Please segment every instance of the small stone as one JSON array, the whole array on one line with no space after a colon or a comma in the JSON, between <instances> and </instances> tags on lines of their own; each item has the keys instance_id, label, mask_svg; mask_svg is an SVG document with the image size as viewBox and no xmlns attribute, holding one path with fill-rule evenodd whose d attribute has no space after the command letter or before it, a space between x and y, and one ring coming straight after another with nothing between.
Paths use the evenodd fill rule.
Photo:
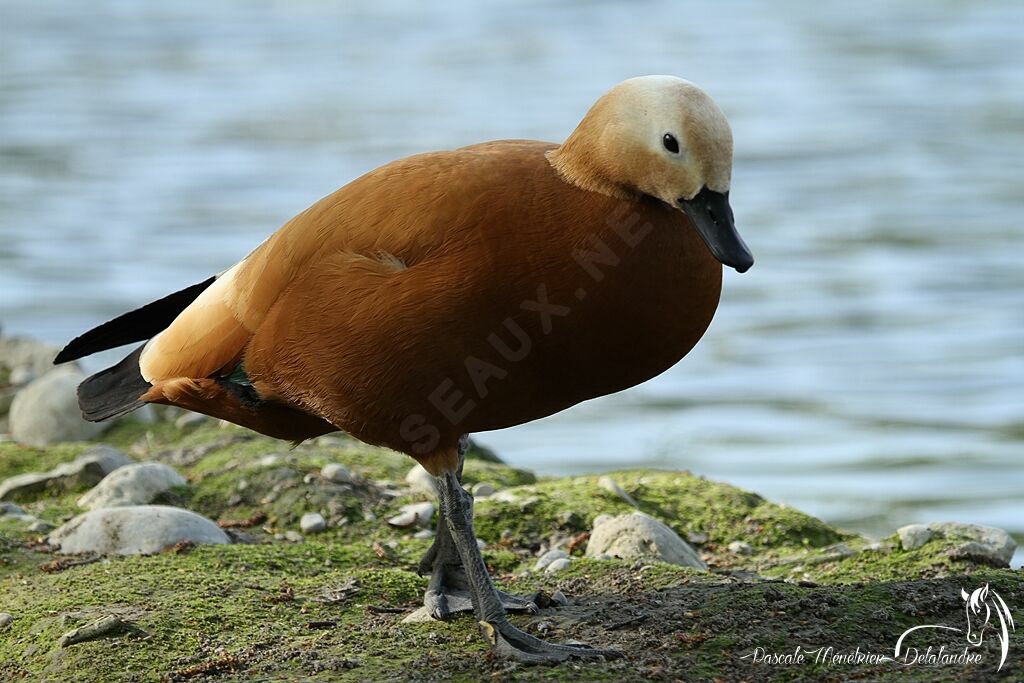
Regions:
<instances>
[{"instance_id":1,"label":"small stone","mask_svg":"<svg viewBox=\"0 0 1024 683\"><path fill-rule=\"evenodd\" d=\"M487 543L481 539L479 538L475 538L479 550L485 550L487 546Z\"/></svg>"},{"instance_id":2,"label":"small stone","mask_svg":"<svg viewBox=\"0 0 1024 683\"><path fill-rule=\"evenodd\" d=\"M704 569L708 567L692 548L665 524L643 513L634 512L615 517L594 528L588 541L586 553L587 557L598 557L604 553L620 559L656 559L673 564Z\"/></svg>"},{"instance_id":3,"label":"small stone","mask_svg":"<svg viewBox=\"0 0 1024 683\"><path fill-rule=\"evenodd\" d=\"M292 530L287 530L284 534L284 540L295 543L299 543L304 541L304 536L300 533L296 531Z\"/></svg>"},{"instance_id":4,"label":"small stone","mask_svg":"<svg viewBox=\"0 0 1024 683\"><path fill-rule=\"evenodd\" d=\"M415 491L435 497L438 493L438 486L436 478L423 468L421 465L417 464L410 469L405 477L405 482Z\"/></svg>"},{"instance_id":5,"label":"small stone","mask_svg":"<svg viewBox=\"0 0 1024 683\"><path fill-rule=\"evenodd\" d=\"M706 543L709 539L708 534L703 532L687 532L687 538L688 542L692 544L702 544Z\"/></svg>"},{"instance_id":6,"label":"small stone","mask_svg":"<svg viewBox=\"0 0 1024 683\"><path fill-rule=\"evenodd\" d=\"M93 553L109 555L153 554L182 542L197 544L228 544L230 539L214 522L193 512L166 506L149 505L98 509L79 515L50 534L47 540L63 554L76 554Z\"/></svg>"},{"instance_id":7,"label":"small stone","mask_svg":"<svg viewBox=\"0 0 1024 683\"><path fill-rule=\"evenodd\" d=\"M420 539L430 539L434 537L435 533L432 529L422 529L413 534L413 538Z\"/></svg>"},{"instance_id":8,"label":"small stone","mask_svg":"<svg viewBox=\"0 0 1024 683\"><path fill-rule=\"evenodd\" d=\"M272 467L281 463L285 460L285 456L276 453L274 454L270 454L263 456L256 461L256 465L260 467Z\"/></svg>"},{"instance_id":9,"label":"small stone","mask_svg":"<svg viewBox=\"0 0 1024 683\"><path fill-rule=\"evenodd\" d=\"M560 590L556 590L550 597L551 603L561 606L566 606L570 603L564 593Z\"/></svg>"},{"instance_id":10,"label":"small stone","mask_svg":"<svg viewBox=\"0 0 1024 683\"><path fill-rule=\"evenodd\" d=\"M201 413L187 412L174 419L174 426L179 429L194 429L208 422L211 418Z\"/></svg>"},{"instance_id":11,"label":"small stone","mask_svg":"<svg viewBox=\"0 0 1024 683\"><path fill-rule=\"evenodd\" d=\"M41 520L33 521L27 528L27 531L33 533L42 533L47 532L54 528L54 525Z\"/></svg>"},{"instance_id":12,"label":"small stone","mask_svg":"<svg viewBox=\"0 0 1024 683\"><path fill-rule=\"evenodd\" d=\"M603 475L598 480L598 486L616 495L633 507L638 508L638 504L611 476Z\"/></svg>"},{"instance_id":13,"label":"small stone","mask_svg":"<svg viewBox=\"0 0 1024 683\"><path fill-rule=\"evenodd\" d=\"M97 446L87 451L70 462L61 464L46 473L27 473L14 476L0 483L0 500L13 499L43 491L50 487L65 488L73 488L81 486L92 486L98 483L111 472L135 461L118 450L108 446Z\"/></svg>"},{"instance_id":14,"label":"small stone","mask_svg":"<svg viewBox=\"0 0 1024 683\"><path fill-rule=\"evenodd\" d=\"M17 505L7 502L0 502L0 516L7 515L25 515L25 511Z\"/></svg>"},{"instance_id":15,"label":"small stone","mask_svg":"<svg viewBox=\"0 0 1024 683\"><path fill-rule=\"evenodd\" d=\"M322 467L320 474L322 478L333 483L344 484L352 484L354 481L352 474L345 466L337 463L331 463Z\"/></svg>"},{"instance_id":16,"label":"small stone","mask_svg":"<svg viewBox=\"0 0 1024 683\"><path fill-rule=\"evenodd\" d=\"M566 557L553 560L544 570L546 574L553 574L568 568L571 563L571 558Z\"/></svg>"},{"instance_id":17,"label":"small stone","mask_svg":"<svg viewBox=\"0 0 1024 683\"><path fill-rule=\"evenodd\" d=\"M9 613L4 612L0 612L0 630L3 630L10 626L10 624L14 621L14 617Z\"/></svg>"},{"instance_id":18,"label":"small stone","mask_svg":"<svg viewBox=\"0 0 1024 683\"><path fill-rule=\"evenodd\" d=\"M731 553L742 555L749 555L753 553L753 549L751 545L743 541L736 540L729 543L727 547L728 551Z\"/></svg>"},{"instance_id":19,"label":"small stone","mask_svg":"<svg viewBox=\"0 0 1024 683\"><path fill-rule=\"evenodd\" d=\"M90 440L100 435L110 424L89 422L83 419L77 398L77 387L87 376L73 365L53 369L27 385L15 395L10 408L10 430L13 437L18 443L41 447L60 442Z\"/></svg>"},{"instance_id":20,"label":"small stone","mask_svg":"<svg viewBox=\"0 0 1024 683\"><path fill-rule=\"evenodd\" d=\"M912 524L901 527L897 531L900 539L901 545L904 550L912 550L920 547L924 545L932 538L933 534L932 530L928 526L921 524Z\"/></svg>"},{"instance_id":21,"label":"small stone","mask_svg":"<svg viewBox=\"0 0 1024 683\"><path fill-rule=\"evenodd\" d=\"M434 513L434 505L430 502L424 502L402 506L399 514L387 520L388 524L394 527L401 528L407 528L415 525L424 526L429 525Z\"/></svg>"},{"instance_id":22,"label":"small stone","mask_svg":"<svg viewBox=\"0 0 1024 683\"><path fill-rule=\"evenodd\" d=\"M78 499L77 503L80 507L91 510L102 508L149 504L174 488L187 486L187 481L173 468L162 463L147 462L130 464L119 468L105 477L99 484Z\"/></svg>"},{"instance_id":23,"label":"small stone","mask_svg":"<svg viewBox=\"0 0 1024 683\"><path fill-rule=\"evenodd\" d=\"M324 517L319 513L307 513L302 516L300 520L300 529L306 534L324 531L327 527L327 523Z\"/></svg>"},{"instance_id":24,"label":"small stone","mask_svg":"<svg viewBox=\"0 0 1024 683\"><path fill-rule=\"evenodd\" d=\"M471 492L474 498L477 499L487 498L493 495L496 490L493 485L485 482L479 482L473 486Z\"/></svg>"},{"instance_id":25,"label":"small stone","mask_svg":"<svg viewBox=\"0 0 1024 683\"><path fill-rule=\"evenodd\" d=\"M534 571L541 571L547 568L552 563L557 560L568 558L569 554L565 551L560 549L552 549L540 556L534 566Z\"/></svg>"},{"instance_id":26,"label":"small stone","mask_svg":"<svg viewBox=\"0 0 1024 683\"><path fill-rule=\"evenodd\" d=\"M490 501L508 503L515 503L519 502L519 497L513 491L506 489L494 493L489 499Z\"/></svg>"}]
</instances>

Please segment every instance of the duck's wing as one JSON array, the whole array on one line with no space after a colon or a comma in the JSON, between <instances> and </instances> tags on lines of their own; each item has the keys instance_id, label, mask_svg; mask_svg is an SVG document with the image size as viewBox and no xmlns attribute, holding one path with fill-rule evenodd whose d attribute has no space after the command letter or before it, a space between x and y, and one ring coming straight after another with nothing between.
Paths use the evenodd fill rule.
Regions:
<instances>
[{"instance_id":1,"label":"duck's wing","mask_svg":"<svg viewBox=\"0 0 1024 683\"><path fill-rule=\"evenodd\" d=\"M445 232L447 226L458 224L459 205L452 195L473 193L476 187L495 186L495 178L487 176L503 171L497 156L514 165L519 157L542 154L549 144L525 141L501 141L450 151L417 155L383 166L320 200L288 222L247 257L222 274L147 345L140 358L141 375L149 382L178 377L203 378L230 372L240 360L246 346L277 300L300 276L326 258L345 252L412 265L447 247L457 237Z\"/></svg>"}]
</instances>

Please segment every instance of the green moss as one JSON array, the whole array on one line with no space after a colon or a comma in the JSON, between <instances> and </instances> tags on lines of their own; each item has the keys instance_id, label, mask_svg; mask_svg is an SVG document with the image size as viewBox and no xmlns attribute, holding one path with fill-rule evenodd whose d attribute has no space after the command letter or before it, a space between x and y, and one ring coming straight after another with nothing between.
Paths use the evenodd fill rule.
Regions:
<instances>
[{"instance_id":1,"label":"green moss","mask_svg":"<svg viewBox=\"0 0 1024 683\"><path fill-rule=\"evenodd\" d=\"M365 445L343 435L331 435L297 447L210 422L184 431L166 422L145 423L121 422L102 438L139 458L170 462L186 476L190 485L170 492L166 500L222 521L260 520L238 531L256 543L200 548L148 557L113 558L52 573L41 570L55 559L21 521L0 516L0 609L17 617L0 640L0 679L183 681L191 666L212 666L208 680L475 680L512 674L506 663L490 661L471 617L447 623L405 624L388 609L417 607L426 582L414 569L431 542L384 523L404 504L427 498L406 488L403 478L414 463L404 455ZM575 638L629 650L627 661L514 670L516 680L763 679L766 671L744 667L737 655L757 645L784 650L822 638L841 646L891 647L891 635L918 623L957 618L959 587L988 582L1014 605L1024 604L1022 573L981 567L949 557L942 539L905 552L894 537L875 544L749 492L684 473L638 470L610 474L644 511L691 538L717 574L659 563L585 559L583 537L599 514L625 514L635 509L592 476L542 480L498 462L471 458L465 467L465 483L489 482L504 493L476 503L476 534L488 543L484 557L501 588L521 593L562 591L579 601L572 607L514 621L556 640ZM78 456L89 443L35 449L0 443L0 478L49 468ZM113 612L149 635L126 633L61 649L55 644L63 632ZM49 491L22 504L26 511L56 526L77 513L78 490ZM580 536L570 568L553 575L530 571L541 546ZM276 541L274 534L297 529L299 516L314 510L326 515L330 528L299 543ZM937 591L949 597L949 615L923 615L905 606ZM816 680L836 673L819 666L772 672L777 680ZM352 485L323 482L318 472L327 463L342 463L356 476ZM753 547L747 556L727 551L734 539ZM879 670L867 677L885 681L890 673ZM818 587L780 581L817 581ZM1024 647L1016 634L1012 652Z\"/></svg>"}]
</instances>

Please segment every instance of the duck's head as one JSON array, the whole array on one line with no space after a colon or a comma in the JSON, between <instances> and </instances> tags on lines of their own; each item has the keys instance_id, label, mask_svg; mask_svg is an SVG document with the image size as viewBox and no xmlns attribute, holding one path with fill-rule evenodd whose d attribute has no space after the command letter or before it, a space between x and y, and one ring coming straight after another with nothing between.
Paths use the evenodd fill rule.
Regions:
<instances>
[{"instance_id":1,"label":"duck's head","mask_svg":"<svg viewBox=\"0 0 1024 683\"><path fill-rule=\"evenodd\" d=\"M727 119L712 98L689 81L669 76L644 76L623 81L599 99L564 144L549 153L551 162L567 181L589 190L620 197L649 195L686 214L716 259L740 272L748 270L753 264L753 256L736 229L728 198L732 165L732 134Z\"/></svg>"}]
</instances>

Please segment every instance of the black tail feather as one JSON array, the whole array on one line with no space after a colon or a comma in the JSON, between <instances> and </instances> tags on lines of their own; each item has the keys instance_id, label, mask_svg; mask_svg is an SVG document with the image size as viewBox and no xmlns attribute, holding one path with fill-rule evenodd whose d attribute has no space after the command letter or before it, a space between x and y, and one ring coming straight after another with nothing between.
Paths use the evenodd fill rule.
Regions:
<instances>
[{"instance_id":1,"label":"black tail feather","mask_svg":"<svg viewBox=\"0 0 1024 683\"><path fill-rule=\"evenodd\" d=\"M215 276L204 281L164 297L104 323L74 339L56 356L54 363L58 364L74 360L105 350L131 343L146 340L168 327L178 315L208 287L214 282Z\"/></svg>"},{"instance_id":2,"label":"black tail feather","mask_svg":"<svg viewBox=\"0 0 1024 683\"><path fill-rule=\"evenodd\" d=\"M129 413L142 406L144 402L139 399L152 385L142 377L139 366L139 359L144 348L144 344L117 364L91 376L82 382L78 388L78 401L84 418L94 423Z\"/></svg>"}]
</instances>

